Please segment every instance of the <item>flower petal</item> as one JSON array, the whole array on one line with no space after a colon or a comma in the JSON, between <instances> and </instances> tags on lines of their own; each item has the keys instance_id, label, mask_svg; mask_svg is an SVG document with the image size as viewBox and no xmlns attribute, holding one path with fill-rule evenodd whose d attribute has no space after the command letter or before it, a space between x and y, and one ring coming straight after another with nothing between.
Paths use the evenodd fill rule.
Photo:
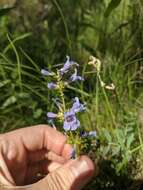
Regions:
<instances>
[{"instance_id":1,"label":"flower petal","mask_svg":"<svg viewBox=\"0 0 143 190\"><path fill-rule=\"evenodd\" d=\"M92 137L96 137L97 134L96 131L90 131L88 134L88 136Z\"/></svg>"},{"instance_id":2,"label":"flower petal","mask_svg":"<svg viewBox=\"0 0 143 190\"><path fill-rule=\"evenodd\" d=\"M48 118L56 118L57 116L58 115L52 112L48 112L47 115Z\"/></svg>"},{"instance_id":3,"label":"flower petal","mask_svg":"<svg viewBox=\"0 0 143 190\"><path fill-rule=\"evenodd\" d=\"M71 109L71 110L76 113L79 112L85 111L86 109L86 105L85 104L81 104L79 101L79 99L80 98L76 97L75 96L73 105Z\"/></svg>"},{"instance_id":4,"label":"flower petal","mask_svg":"<svg viewBox=\"0 0 143 190\"><path fill-rule=\"evenodd\" d=\"M47 84L47 86L49 89L53 89L57 88L57 84L52 82L51 82Z\"/></svg>"},{"instance_id":5,"label":"flower petal","mask_svg":"<svg viewBox=\"0 0 143 190\"><path fill-rule=\"evenodd\" d=\"M80 121L79 120L75 120L77 121L71 125L71 131L75 131L76 129L80 127Z\"/></svg>"},{"instance_id":6,"label":"flower petal","mask_svg":"<svg viewBox=\"0 0 143 190\"><path fill-rule=\"evenodd\" d=\"M70 125L68 122L64 121L64 123L63 127L65 131L69 131L71 126Z\"/></svg>"},{"instance_id":7,"label":"flower petal","mask_svg":"<svg viewBox=\"0 0 143 190\"><path fill-rule=\"evenodd\" d=\"M85 79L82 77L77 75L77 69L75 69L75 73L72 74L70 78L70 81L74 82L75 81L79 80L83 81Z\"/></svg>"},{"instance_id":8,"label":"flower petal","mask_svg":"<svg viewBox=\"0 0 143 190\"><path fill-rule=\"evenodd\" d=\"M66 56L67 59L63 67L59 70L61 75L62 75L68 72L70 68L74 65L79 66L76 62L70 61L70 57L68 56Z\"/></svg>"},{"instance_id":9,"label":"flower petal","mask_svg":"<svg viewBox=\"0 0 143 190\"><path fill-rule=\"evenodd\" d=\"M45 76L53 76L53 73L48 71L49 70L41 69L41 74Z\"/></svg>"}]
</instances>

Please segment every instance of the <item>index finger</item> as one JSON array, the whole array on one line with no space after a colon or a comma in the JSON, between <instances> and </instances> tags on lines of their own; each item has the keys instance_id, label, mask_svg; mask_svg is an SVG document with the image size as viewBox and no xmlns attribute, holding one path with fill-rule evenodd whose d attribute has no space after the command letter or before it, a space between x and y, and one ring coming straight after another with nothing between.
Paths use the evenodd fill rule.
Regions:
<instances>
[{"instance_id":1,"label":"index finger","mask_svg":"<svg viewBox=\"0 0 143 190\"><path fill-rule=\"evenodd\" d=\"M72 148L70 145L66 144L66 136L61 133L58 131L46 125L38 125L36 126L35 126L19 129L15 131L10 132L6 134L7 138L7 140L9 140L16 143L18 147L22 145L23 145L25 149L31 152L39 150L46 149L54 152L59 155L66 155L71 153L72 149Z\"/></svg>"}]
</instances>

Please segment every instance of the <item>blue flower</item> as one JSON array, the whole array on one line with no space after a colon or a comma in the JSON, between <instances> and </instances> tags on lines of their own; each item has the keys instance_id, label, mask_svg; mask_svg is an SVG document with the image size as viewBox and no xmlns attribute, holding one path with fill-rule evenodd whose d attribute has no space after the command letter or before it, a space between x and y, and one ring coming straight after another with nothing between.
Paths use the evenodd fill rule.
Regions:
<instances>
[{"instance_id":1,"label":"blue flower","mask_svg":"<svg viewBox=\"0 0 143 190\"><path fill-rule=\"evenodd\" d=\"M88 134L88 136L92 137L96 137L97 134L96 131L90 131Z\"/></svg>"},{"instance_id":2,"label":"blue flower","mask_svg":"<svg viewBox=\"0 0 143 190\"><path fill-rule=\"evenodd\" d=\"M47 71L49 70L41 69L41 74L45 76L53 76L54 74L54 73Z\"/></svg>"},{"instance_id":3,"label":"blue flower","mask_svg":"<svg viewBox=\"0 0 143 190\"><path fill-rule=\"evenodd\" d=\"M65 131L69 131L69 130L73 131L80 127L80 123L78 119L77 119L74 111L70 110L71 111L65 112L64 117L64 123L63 127Z\"/></svg>"},{"instance_id":4,"label":"blue flower","mask_svg":"<svg viewBox=\"0 0 143 190\"><path fill-rule=\"evenodd\" d=\"M50 89L54 89L57 88L57 84L52 82L48 83L47 87Z\"/></svg>"},{"instance_id":5,"label":"blue flower","mask_svg":"<svg viewBox=\"0 0 143 190\"><path fill-rule=\"evenodd\" d=\"M88 135L88 133L86 131L82 130L80 132L80 137L87 137Z\"/></svg>"},{"instance_id":6,"label":"blue flower","mask_svg":"<svg viewBox=\"0 0 143 190\"><path fill-rule=\"evenodd\" d=\"M47 115L48 118L56 118L57 116L58 115L52 112L48 112Z\"/></svg>"},{"instance_id":7,"label":"blue flower","mask_svg":"<svg viewBox=\"0 0 143 190\"><path fill-rule=\"evenodd\" d=\"M96 131L93 131L87 132L83 130L80 131L80 136L83 137L96 137L97 134Z\"/></svg>"},{"instance_id":8,"label":"blue flower","mask_svg":"<svg viewBox=\"0 0 143 190\"><path fill-rule=\"evenodd\" d=\"M75 69L75 73L71 75L73 76L70 77L70 81L75 82L73 81L81 80L79 81L84 81L84 78L80 76L77 75L77 69Z\"/></svg>"},{"instance_id":9,"label":"blue flower","mask_svg":"<svg viewBox=\"0 0 143 190\"><path fill-rule=\"evenodd\" d=\"M70 57L69 56L65 57L67 58L67 60L62 68L59 70L61 75L62 75L68 72L70 68L74 65L79 66L76 62L70 61Z\"/></svg>"},{"instance_id":10,"label":"blue flower","mask_svg":"<svg viewBox=\"0 0 143 190\"><path fill-rule=\"evenodd\" d=\"M75 96L73 105L71 109L71 110L76 113L79 112L85 111L86 109L86 108L85 104L81 104L79 101L79 99L80 98L76 97Z\"/></svg>"}]
</instances>

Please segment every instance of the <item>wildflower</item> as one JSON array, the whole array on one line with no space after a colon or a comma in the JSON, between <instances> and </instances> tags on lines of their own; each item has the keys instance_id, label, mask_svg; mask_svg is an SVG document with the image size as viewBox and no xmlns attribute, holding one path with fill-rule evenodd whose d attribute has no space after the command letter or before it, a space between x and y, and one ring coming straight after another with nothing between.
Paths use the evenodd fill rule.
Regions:
<instances>
[{"instance_id":1,"label":"wildflower","mask_svg":"<svg viewBox=\"0 0 143 190\"><path fill-rule=\"evenodd\" d=\"M86 109L86 108L85 104L81 104L79 101L79 99L80 98L76 97L75 96L73 105L71 109L71 110L76 113L79 112L85 111Z\"/></svg>"},{"instance_id":2,"label":"wildflower","mask_svg":"<svg viewBox=\"0 0 143 190\"><path fill-rule=\"evenodd\" d=\"M56 118L58 115L52 112L48 112L47 115L48 118Z\"/></svg>"},{"instance_id":3,"label":"wildflower","mask_svg":"<svg viewBox=\"0 0 143 190\"><path fill-rule=\"evenodd\" d=\"M96 137L96 131L91 131L87 132L83 130L81 131L80 132L80 137Z\"/></svg>"},{"instance_id":4,"label":"wildflower","mask_svg":"<svg viewBox=\"0 0 143 190\"><path fill-rule=\"evenodd\" d=\"M48 83L47 87L50 89L54 89L57 88L57 84L52 82Z\"/></svg>"},{"instance_id":5,"label":"wildflower","mask_svg":"<svg viewBox=\"0 0 143 190\"><path fill-rule=\"evenodd\" d=\"M63 127L65 131L66 131L73 130L71 131L75 130L80 127L80 123L78 119L77 119L74 111L73 110L69 110L71 111L65 112L64 117L64 123Z\"/></svg>"},{"instance_id":6,"label":"wildflower","mask_svg":"<svg viewBox=\"0 0 143 190\"><path fill-rule=\"evenodd\" d=\"M81 131L80 132L80 137L87 137L88 135L89 134L85 131L83 130Z\"/></svg>"},{"instance_id":7,"label":"wildflower","mask_svg":"<svg viewBox=\"0 0 143 190\"><path fill-rule=\"evenodd\" d=\"M96 131L90 131L88 134L88 136L92 137L96 137Z\"/></svg>"},{"instance_id":8,"label":"wildflower","mask_svg":"<svg viewBox=\"0 0 143 190\"><path fill-rule=\"evenodd\" d=\"M41 69L41 74L45 76L53 76L54 74L54 73L47 71L49 70Z\"/></svg>"},{"instance_id":9,"label":"wildflower","mask_svg":"<svg viewBox=\"0 0 143 190\"><path fill-rule=\"evenodd\" d=\"M60 69L60 74L62 75L68 72L70 68L74 65L79 66L76 62L70 61L70 57L68 56L67 55L67 60L63 67Z\"/></svg>"},{"instance_id":10,"label":"wildflower","mask_svg":"<svg viewBox=\"0 0 143 190\"><path fill-rule=\"evenodd\" d=\"M71 75L73 76L70 77L70 79L72 82L79 80L83 81L85 79L82 77L77 75L77 69L75 69L75 73Z\"/></svg>"}]
</instances>

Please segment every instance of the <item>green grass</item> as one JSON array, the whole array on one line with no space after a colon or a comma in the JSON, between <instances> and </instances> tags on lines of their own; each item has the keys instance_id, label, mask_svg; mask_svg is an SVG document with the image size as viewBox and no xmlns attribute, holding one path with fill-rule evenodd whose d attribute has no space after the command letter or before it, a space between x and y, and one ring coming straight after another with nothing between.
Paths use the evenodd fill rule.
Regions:
<instances>
[{"instance_id":1,"label":"green grass","mask_svg":"<svg viewBox=\"0 0 143 190\"><path fill-rule=\"evenodd\" d=\"M100 168L99 176L93 179L86 189L110 190L114 189L121 190L131 189L135 190L140 188L140 180L143 176L142 157L143 151L142 128L139 119L139 112L142 107L143 101L143 76L142 78L143 71L142 67L143 57L142 51L143 47L143 26L142 22L143 6L141 0L134 2L130 0L122 1L116 9L114 9L108 17L104 15L110 1L108 0L91 2L83 0L82 2L78 0L68 1L50 1L44 4L45 8L35 0L32 5L28 0L20 3L9 14L0 18L1 36L0 59L0 131L3 132L26 126L42 123L47 123L46 112L53 109L53 104L50 99L55 95L46 89L46 85L47 81L41 76L40 72L41 68L47 68L52 69L57 64L64 62L67 53L80 64L80 70L86 79L84 83L73 86L69 86L65 96L67 100L76 95L80 97L82 101L86 101L88 106L88 112L81 116L81 122L86 129L96 129L99 142L98 147L94 153L94 158L96 162L98 161ZM100 59L102 64L101 73L102 80L107 84L115 83L115 90L112 91L102 88L97 77L97 73L92 71L92 67L87 65L90 55L94 55ZM44 10L40 13L39 7ZM72 93L67 92L72 89ZM17 14L21 15L18 18Z\"/></svg>"}]
</instances>

